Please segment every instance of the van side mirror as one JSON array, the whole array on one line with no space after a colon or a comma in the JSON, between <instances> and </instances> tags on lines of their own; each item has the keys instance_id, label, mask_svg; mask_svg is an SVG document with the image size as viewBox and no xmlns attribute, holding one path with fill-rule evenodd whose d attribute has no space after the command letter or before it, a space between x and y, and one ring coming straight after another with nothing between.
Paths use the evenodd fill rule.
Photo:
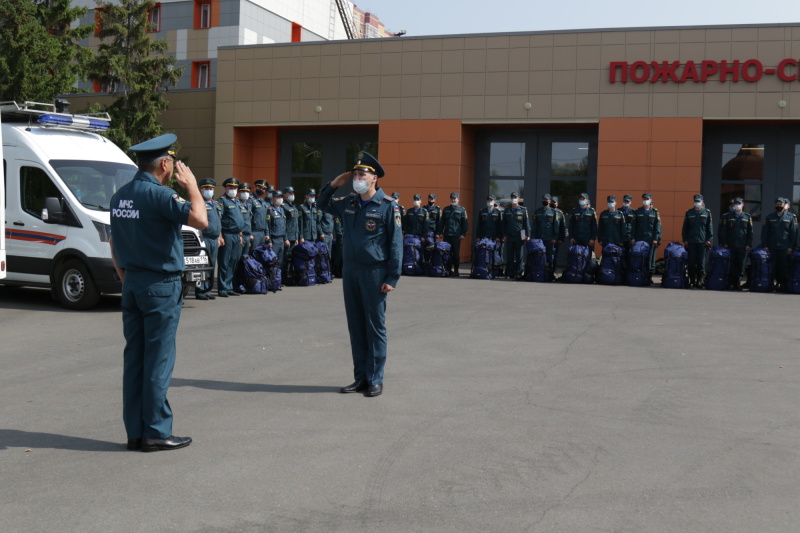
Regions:
<instances>
[{"instance_id":1,"label":"van side mirror","mask_svg":"<svg viewBox=\"0 0 800 533\"><path fill-rule=\"evenodd\" d=\"M64 224L65 221L64 212L62 208L60 199L53 197L45 197L45 206L42 212L42 220L47 223L52 224Z\"/></svg>"}]
</instances>

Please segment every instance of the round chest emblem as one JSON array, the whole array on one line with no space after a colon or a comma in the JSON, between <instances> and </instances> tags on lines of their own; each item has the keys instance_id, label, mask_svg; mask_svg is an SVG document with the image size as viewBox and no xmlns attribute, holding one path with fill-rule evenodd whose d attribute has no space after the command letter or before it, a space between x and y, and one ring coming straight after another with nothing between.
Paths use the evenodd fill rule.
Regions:
<instances>
[{"instance_id":1,"label":"round chest emblem","mask_svg":"<svg viewBox=\"0 0 800 533\"><path fill-rule=\"evenodd\" d=\"M365 226L368 231L373 231L376 229L377 225L375 221L373 220L367 220Z\"/></svg>"}]
</instances>

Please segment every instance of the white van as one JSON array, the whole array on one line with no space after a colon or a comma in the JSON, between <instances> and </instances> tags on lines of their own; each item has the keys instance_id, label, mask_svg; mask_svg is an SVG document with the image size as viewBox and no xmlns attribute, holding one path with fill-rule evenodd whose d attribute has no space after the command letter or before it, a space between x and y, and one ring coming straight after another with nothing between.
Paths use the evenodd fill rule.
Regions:
<instances>
[{"instance_id":1,"label":"white van","mask_svg":"<svg viewBox=\"0 0 800 533\"><path fill-rule=\"evenodd\" d=\"M54 295L63 306L72 309L87 309L97 304L101 294L121 293L121 283L113 267L109 243L110 223L109 203L113 194L132 179L137 169L126 154L113 143L98 133L109 127L108 115L71 115L60 105L58 111L53 104L0 102L5 187L7 275L0 284L51 288ZM206 278L210 269L201 233L185 225L182 230L186 268L184 275L185 288Z\"/></svg>"}]
</instances>

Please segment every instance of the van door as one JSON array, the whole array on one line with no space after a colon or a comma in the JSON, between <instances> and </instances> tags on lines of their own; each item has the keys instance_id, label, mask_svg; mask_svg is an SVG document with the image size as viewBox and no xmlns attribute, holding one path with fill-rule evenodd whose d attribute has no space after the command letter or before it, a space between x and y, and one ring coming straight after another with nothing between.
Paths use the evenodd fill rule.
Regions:
<instances>
[{"instance_id":1,"label":"van door","mask_svg":"<svg viewBox=\"0 0 800 533\"><path fill-rule=\"evenodd\" d=\"M63 246L63 242L67 237L68 226L59 224L47 224L41 219L46 197L55 197L63 199L64 194L40 164L30 161L13 159L13 154L6 154L9 165L7 169L7 204L6 215L8 276L9 280L22 281L49 286L53 259Z\"/></svg>"}]
</instances>

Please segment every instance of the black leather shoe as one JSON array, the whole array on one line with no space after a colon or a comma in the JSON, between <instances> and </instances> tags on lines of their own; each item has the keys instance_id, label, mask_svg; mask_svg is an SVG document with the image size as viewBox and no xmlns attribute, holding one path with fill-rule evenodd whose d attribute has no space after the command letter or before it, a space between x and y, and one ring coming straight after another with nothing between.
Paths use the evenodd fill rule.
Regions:
<instances>
[{"instance_id":1,"label":"black leather shoe","mask_svg":"<svg viewBox=\"0 0 800 533\"><path fill-rule=\"evenodd\" d=\"M146 437L142 439L141 448L142 452L164 451L177 449L185 447L191 444L192 440L190 437L179 437L171 436L165 439L155 438L148 438Z\"/></svg>"},{"instance_id":2,"label":"black leather shoe","mask_svg":"<svg viewBox=\"0 0 800 533\"><path fill-rule=\"evenodd\" d=\"M228 293L223 291L219 291L221 292L218 292L218 296L221 297L225 298L228 297Z\"/></svg>"},{"instance_id":3,"label":"black leather shoe","mask_svg":"<svg viewBox=\"0 0 800 533\"><path fill-rule=\"evenodd\" d=\"M128 439L127 444L127 450L133 451L141 449L142 439Z\"/></svg>"},{"instance_id":4,"label":"black leather shoe","mask_svg":"<svg viewBox=\"0 0 800 533\"><path fill-rule=\"evenodd\" d=\"M212 294L208 293L207 292L208 299L211 300L215 300L216 298L217 297Z\"/></svg>"},{"instance_id":5,"label":"black leather shoe","mask_svg":"<svg viewBox=\"0 0 800 533\"><path fill-rule=\"evenodd\" d=\"M363 379L360 379L348 386L340 388L339 393L345 393L362 392L366 390L368 386L367 382Z\"/></svg>"},{"instance_id":6,"label":"black leather shoe","mask_svg":"<svg viewBox=\"0 0 800 533\"><path fill-rule=\"evenodd\" d=\"M383 390L383 384L375 384L373 385L369 385L364 393L364 397L375 397L381 395Z\"/></svg>"},{"instance_id":7,"label":"black leather shoe","mask_svg":"<svg viewBox=\"0 0 800 533\"><path fill-rule=\"evenodd\" d=\"M196 299L199 300L209 300L209 296L205 294L199 293L200 294L196 294Z\"/></svg>"},{"instance_id":8,"label":"black leather shoe","mask_svg":"<svg viewBox=\"0 0 800 533\"><path fill-rule=\"evenodd\" d=\"M241 296L241 293L240 293L236 291L232 291L234 292L229 292L228 295L233 296Z\"/></svg>"}]
</instances>

